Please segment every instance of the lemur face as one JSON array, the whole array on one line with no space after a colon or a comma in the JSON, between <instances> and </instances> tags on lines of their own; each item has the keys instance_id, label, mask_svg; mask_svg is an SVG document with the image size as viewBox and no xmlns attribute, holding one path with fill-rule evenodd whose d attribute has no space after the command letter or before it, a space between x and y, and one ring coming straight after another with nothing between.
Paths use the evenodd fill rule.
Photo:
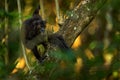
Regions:
<instances>
[{"instance_id":1,"label":"lemur face","mask_svg":"<svg viewBox=\"0 0 120 80\"><path fill-rule=\"evenodd\" d=\"M25 30L26 36L25 34L26 38L26 39L31 40L32 39L39 34L46 32L45 31L46 26L46 22L42 20L42 18L38 15L34 15L33 17L29 19L24 22L25 26Z\"/></svg>"},{"instance_id":2,"label":"lemur face","mask_svg":"<svg viewBox=\"0 0 120 80\"><path fill-rule=\"evenodd\" d=\"M32 17L31 18L26 20L27 21L23 21L25 22L23 23L25 27L25 31L24 29L25 33L25 38L28 40L30 40L37 36L39 34L41 34L45 32L46 24L46 23L39 14L39 10L40 8L38 5L38 7L33 13Z\"/></svg>"},{"instance_id":3,"label":"lemur face","mask_svg":"<svg viewBox=\"0 0 120 80\"><path fill-rule=\"evenodd\" d=\"M44 21L39 17L35 18L34 17L31 24L33 25L31 26L33 29L34 30L38 33L44 33L45 31L46 26L46 22Z\"/></svg>"}]
</instances>

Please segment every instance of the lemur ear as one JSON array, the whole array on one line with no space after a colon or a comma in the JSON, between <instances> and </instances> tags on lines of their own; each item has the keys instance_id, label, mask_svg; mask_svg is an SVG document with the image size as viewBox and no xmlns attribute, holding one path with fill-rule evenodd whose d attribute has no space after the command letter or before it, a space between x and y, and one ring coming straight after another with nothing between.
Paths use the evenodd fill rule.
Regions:
<instances>
[{"instance_id":1,"label":"lemur ear","mask_svg":"<svg viewBox=\"0 0 120 80\"><path fill-rule=\"evenodd\" d=\"M33 11L33 17L35 15L39 15L40 5L35 9L34 13Z\"/></svg>"}]
</instances>

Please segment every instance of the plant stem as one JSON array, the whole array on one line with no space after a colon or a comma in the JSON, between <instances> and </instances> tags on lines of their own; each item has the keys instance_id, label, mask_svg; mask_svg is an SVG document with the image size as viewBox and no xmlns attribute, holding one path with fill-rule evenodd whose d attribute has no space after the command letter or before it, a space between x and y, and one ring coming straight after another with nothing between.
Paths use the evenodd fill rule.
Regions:
<instances>
[{"instance_id":1,"label":"plant stem","mask_svg":"<svg viewBox=\"0 0 120 80\"><path fill-rule=\"evenodd\" d=\"M5 41L6 49L5 58L5 62L7 65L9 60L8 51L8 19L5 15ZM5 0L5 10L7 14L8 12L8 4L7 0Z\"/></svg>"},{"instance_id":2,"label":"plant stem","mask_svg":"<svg viewBox=\"0 0 120 80\"><path fill-rule=\"evenodd\" d=\"M44 8L43 3L44 5L43 0L40 0L40 6L42 15L41 13L41 15L44 21L45 19L45 14L44 16L45 12L44 14Z\"/></svg>"},{"instance_id":3,"label":"plant stem","mask_svg":"<svg viewBox=\"0 0 120 80\"><path fill-rule=\"evenodd\" d=\"M30 71L31 69L31 68L28 62L27 56L26 55L26 51L24 45L23 46L21 39L20 41L22 49L22 52L26 63L26 67L27 66ZM19 31L22 25L21 10L21 7L20 0L17 0L18 9L19 17L19 24L20 24L19 29Z\"/></svg>"}]
</instances>

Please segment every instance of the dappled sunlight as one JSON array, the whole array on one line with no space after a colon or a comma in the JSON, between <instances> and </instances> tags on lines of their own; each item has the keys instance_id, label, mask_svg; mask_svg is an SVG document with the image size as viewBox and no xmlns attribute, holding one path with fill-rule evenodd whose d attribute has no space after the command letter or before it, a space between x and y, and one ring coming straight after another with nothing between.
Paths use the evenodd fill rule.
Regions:
<instances>
[{"instance_id":1,"label":"dappled sunlight","mask_svg":"<svg viewBox=\"0 0 120 80\"><path fill-rule=\"evenodd\" d=\"M58 24L57 23L54 25L52 25L48 23L46 25L46 30L49 32L54 32L54 33L58 31L59 31L60 28Z\"/></svg>"},{"instance_id":2,"label":"dappled sunlight","mask_svg":"<svg viewBox=\"0 0 120 80\"><path fill-rule=\"evenodd\" d=\"M23 14L24 16L28 16L31 11L33 7L32 4L33 0L25 0L25 4L26 4L24 8Z\"/></svg>"},{"instance_id":3,"label":"dappled sunlight","mask_svg":"<svg viewBox=\"0 0 120 80\"><path fill-rule=\"evenodd\" d=\"M113 77L117 77L120 76L119 72L117 71L113 71L112 75L113 73Z\"/></svg>"},{"instance_id":4,"label":"dappled sunlight","mask_svg":"<svg viewBox=\"0 0 120 80\"><path fill-rule=\"evenodd\" d=\"M115 49L113 49L115 50L110 52L105 50L104 49L104 54L103 55L105 62L104 66L105 65L107 66L111 65L112 61L114 58L114 57L118 55L117 53L119 52Z\"/></svg>"},{"instance_id":5,"label":"dappled sunlight","mask_svg":"<svg viewBox=\"0 0 120 80\"><path fill-rule=\"evenodd\" d=\"M58 24L56 24L53 29L54 29L54 33L55 32L59 31L59 27L60 28Z\"/></svg>"},{"instance_id":6,"label":"dappled sunlight","mask_svg":"<svg viewBox=\"0 0 120 80\"><path fill-rule=\"evenodd\" d=\"M26 48L26 54L28 61L28 62L31 66L33 62L36 61L36 60L31 50ZM41 55L41 54L40 53L40 55Z\"/></svg>"},{"instance_id":7,"label":"dappled sunlight","mask_svg":"<svg viewBox=\"0 0 120 80\"><path fill-rule=\"evenodd\" d=\"M75 49L79 48L82 44L81 40L81 36L78 36L74 42L72 46L73 49Z\"/></svg>"},{"instance_id":8,"label":"dappled sunlight","mask_svg":"<svg viewBox=\"0 0 120 80\"><path fill-rule=\"evenodd\" d=\"M89 59L93 59L94 57L94 56L91 50L89 49L85 49L85 53L88 58Z\"/></svg>"},{"instance_id":9,"label":"dappled sunlight","mask_svg":"<svg viewBox=\"0 0 120 80\"><path fill-rule=\"evenodd\" d=\"M104 53L103 55L105 62L105 64L103 65L109 66L111 63L113 58L113 54L111 53Z\"/></svg>"},{"instance_id":10,"label":"dappled sunlight","mask_svg":"<svg viewBox=\"0 0 120 80\"><path fill-rule=\"evenodd\" d=\"M25 6L24 13L23 14L24 16L28 16L28 15L32 9L32 6Z\"/></svg>"},{"instance_id":11,"label":"dappled sunlight","mask_svg":"<svg viewBox=\"0 0 120 80\"><path fill-rule=\"evenodd\" d=\"M78 73L79 73L83 65L83 60L79 57L78 56L77 61L75 64L75 72Z\"/></svg>"},{"instance_id":12,"label":"dappled sunlight","mask_svg":"<svg viewBox=\"0 0 120 80\"><path fill-rule=\"evenodd\" d=\"M17 61L18 62L15 68L12 72L12 73L16 73L19 69L23 69L25 66L25 62L23 56L22 58L18 58Z\"/></svg>"},{"instance_id":13,"label":"dappled sunlight","mask_svg":"<svg viewBox=\"0 0 120 80\"><path fill-rule=\"evenodd\" d=\"M8 35L6 35L6 37L2 39L2 43L5 43L7 41L8 37Z\"/></svg>"},{"instance_id":14,"label":"dappled sunlight","mask_svg":"<svg viewBox=\"0 0 120 80\"><path fill-rule=\"evenodd\" d=\"M32 51L30 49L26 49L26 53L30 53Z\"/></svg>"},{"instance_id":15,"label":"dappled sunlight","mask_svg":"<svg viewBox=\"0 0 120 80\"><path fill-rule=\"evenodd\" d=\"M108 0L110 1L102 0L12 0L1 0L0 7L0 46L0 80L58 80L120 80L120 12L119 8L120 0ZM53 38L53 42L50 36L56 32L60 35L63 35L64 39L65 39L66 43L64 41L61 37L57 36L57 40L55 36ZM31 29L24 30L19 28L26 26ZM21 47L22 38L27 38L23 41L24 43ZM41 23L41 18L37 17L39 13L43 20ZM28 49L27 48L26 43L28 43L28 47L33 47ZM37 53L37 49L39 55L34 56L36 55L33 53ZM39 3L41 8L37 10ZM44 25L45 25L43 29L39 29ZM106 3L103 7L104 2L102 1L106 1ZM71 47L73 49L69 49L67 46ZM27 35L27 31L31 33ZM27 24L21 24L25 22ZM37 28L33 28L34 25ZM68 45L64 45L64 44L68 43ZM40 57L37 60L36 57ZM36 46L36 51L34 50ZM28 21L24 21L28 19ZM44 24L43 22L47 22ZM44 32L46 33L44 36ZM36 19L39 18L39 20Z\"/></svg>"}]
</instances>

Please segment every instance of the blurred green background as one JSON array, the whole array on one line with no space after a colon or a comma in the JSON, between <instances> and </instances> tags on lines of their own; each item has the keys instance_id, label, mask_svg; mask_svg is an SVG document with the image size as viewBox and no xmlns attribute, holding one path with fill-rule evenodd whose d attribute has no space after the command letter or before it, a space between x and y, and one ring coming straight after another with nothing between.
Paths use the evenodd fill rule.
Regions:
<instances>
[{"instance_id":1,"label":"blurred green background","mask_svg":"<svg viewBox=\"0 0 120 80\"><path fill-rule=\"evenodd\" d=\"M21 46L20 32L21 22L30 17L31 17L32 13L36 7L37 7L40 2L40 0L0 0L0 80L40 80L38 79L45 80L120 80L120 8L120 0L107 0L107 2L97 14L97 15L94 19L88 26L78 37L75 41L72 47L77 58L76 57L77 62L73 64L68 63L64 63L64 61L57 63L54 61L45 61L43 65L36 63L36 60L30 50L26 50L26 52L28 59L30 67L32 67L32 72L29 72L29 68L26 65L23 56L23 50ZM42 14L42 16L47 22L47 29L51 30L58 31L59 29L56 18L56 11L55 0L43 0L44 14ZM70 10L82 0L59 0L60 14L64 17L63 15L70 15ZM40 10L40 14L42 13ZM56 56L60 56L58 55L56 54Z\"/></svg>"}]
</instances>

